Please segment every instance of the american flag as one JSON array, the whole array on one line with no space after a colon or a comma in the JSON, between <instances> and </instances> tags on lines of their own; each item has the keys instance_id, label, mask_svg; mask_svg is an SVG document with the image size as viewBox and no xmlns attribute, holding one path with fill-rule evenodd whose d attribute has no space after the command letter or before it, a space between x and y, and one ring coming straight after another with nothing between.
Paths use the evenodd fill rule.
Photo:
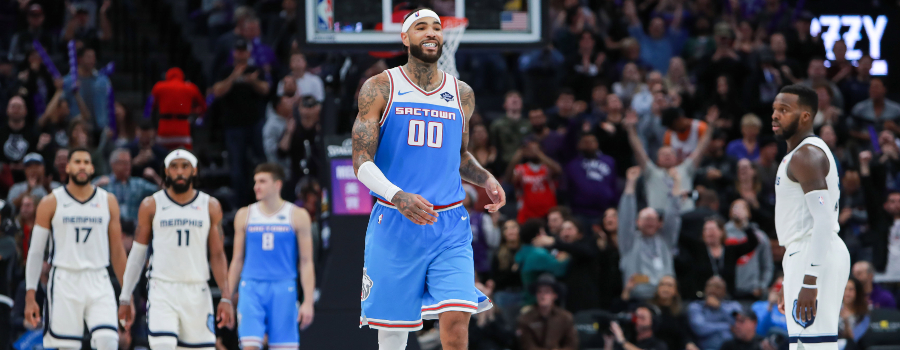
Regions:
<instances>
[{"instance_id":1,"label":"american flag","mask_svg":"<svg viewBox=\"0 0 900 350\"><path fill-rule=\"evenodd\" d=\"M501 30L514 31L524 31L528 29L528 16L526 11L502 11L501 14Z\"/></svg>"}]
</instances>

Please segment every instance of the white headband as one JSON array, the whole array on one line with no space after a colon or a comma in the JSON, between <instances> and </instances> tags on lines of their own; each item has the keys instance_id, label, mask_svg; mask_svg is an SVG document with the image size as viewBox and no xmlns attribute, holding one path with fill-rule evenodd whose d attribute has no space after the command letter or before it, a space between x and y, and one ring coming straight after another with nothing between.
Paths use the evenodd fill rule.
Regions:
<instances>
[{"instance_id":1,"label":"white headband","mask_svg":"<svg viewBox=\"0 0 900 350\"><path fill-rule=\"evenodd\" d=\"M440 24L440 19L438 15L434 11L425 9L427 10L421 10L417 11L411 15L405 20L403 24L401 33L406 33L411 26L418 20L424 18L429 17L437 19Z\"/></svg>"},{"instance_id":2,"label":"white headband","mask_svg":"<svg viewBox=\"0 0 900 350\"><path fill-rule=\"evenodd\" d=\"M173 151L165 158L164 162L166 169L173 160L179 159L183 159L189 161L192 167L197 167L197 158L193 154L186 150L180 149Z\"/></svg>"}]
</instances>

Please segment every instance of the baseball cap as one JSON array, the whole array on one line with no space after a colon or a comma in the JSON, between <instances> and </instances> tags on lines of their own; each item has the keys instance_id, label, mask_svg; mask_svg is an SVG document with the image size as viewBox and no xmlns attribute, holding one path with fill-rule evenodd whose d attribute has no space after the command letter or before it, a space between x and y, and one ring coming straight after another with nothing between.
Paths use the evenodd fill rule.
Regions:
<instances>
[{"instance_id":1,"label":"baseball cap","mask_svg":"<svg viewBox=\"0 0 900 350\"><path fill-rule=\"evenodd\" d=\"M737 320L738 316L743 317L755 321L753 322L758 322L758 318L755 312L754 311L748 308L741 308L741 309L732 313L732 316Z\"/></svg>"},{"instance_id":2,"label":"baseball cap","mask_svg":"<svg viewBox=\"0 0 900 350\"><path fill-rule=\"evenodd\" d=\"M308 96L303 96L300 103L304 107L308 108L313 107L319 104L319 102L314 96L306 95Z\"/></svg>"},{"instance_id":3,"label":"baseball cap","mask_svg":"<svg viewBox=\"0 0 900 350\"><path fill-rule=\"evenodd\" d=\"M248 43L245 39L241 38L237 38L234 43L233 48L236 50L246 51L248 48Z\"/></svg>"},{"instance_id":4,"label":"baseball cap","mask_svg":"<svg viewBox=\"0 0 900 350\"><path fill-rule=\"evenodd\" d=\"M42 156L38 153L36 153L32 152L25 155L23 159L23 164L27 166L28 165L32 163L37 163L42 165L44 164L44 160Z\"/></svg>"}]
</instances>

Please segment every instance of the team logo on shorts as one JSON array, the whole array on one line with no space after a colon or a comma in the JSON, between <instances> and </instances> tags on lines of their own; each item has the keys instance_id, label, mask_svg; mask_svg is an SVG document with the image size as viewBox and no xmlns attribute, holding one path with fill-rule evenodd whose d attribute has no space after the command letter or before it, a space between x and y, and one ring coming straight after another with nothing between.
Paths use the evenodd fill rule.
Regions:
<instances>
[{"instance_id":1,"label":"team logo on shorts","mask_svg":"<svg viewBox=\"0 0 900 350\"><path fill-rule=\"evenodd\" d=\"M215 318L213 314L208 314L207 326L212 333L215 333Z\"/></svg>"},{"instance_id":2,"label":"team logo on shorts","mask_svg":"<svg viewBox=\"0 0 900 350\"><path fill-rule=\"evenodd\" d=\"M449 102L453 100L454 98L454 96L448 92L444 92L439 96L447 102Z\"/></svg>"},{"instance_id":3,"label":"team logo on shorts","mask_svg":"<svg viewBox=\"0 0 900 350\"><path fill-rule=\"evenodd\" d=\"M796 323L804 328L807 328L813 324L815 320L815 316L812 316L810 320L807 322L802 320L798 317L799 312L797 304L798 304L798 300L794 300L792 314L793 319ZM818 304L817 300L816 302L816 306Z\"/></svg>"},{"instance_id":4,"label":"team logo on shorts","mask_svg":"<svg viewBox=\"0 0 900 350\"><path fill-rule=\"evenodd\" d=\"M380 214L378 217L378 224L381 224L383 218L383 214Z\"/></svg>"},{"instance_id":5,"label":"team logo on shorts","mask_svg":"<svg viewBox=\"0 0 900 350\"><path fill-rule=\"evenodd\" d=\"M365 267L363 271L364 272L362 280L362 282L361 301L365 301L368 297L370 293L371 289L373 285L373 281L371 279L367 274L367 270Z\"/></svg>"}]
</instances>

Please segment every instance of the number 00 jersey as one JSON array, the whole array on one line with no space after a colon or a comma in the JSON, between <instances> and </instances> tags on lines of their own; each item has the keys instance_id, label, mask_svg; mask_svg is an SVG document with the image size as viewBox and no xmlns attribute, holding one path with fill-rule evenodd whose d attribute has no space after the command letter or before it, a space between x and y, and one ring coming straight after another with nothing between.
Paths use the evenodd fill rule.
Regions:
<instances>
[{"instance_id":1,"label":"number 00 jersey","mask_svg":"<svg viewBox=\"0 0 900 350\"><path fill-rule=\"evenodd\" d=\"M443 77L439 87L430 92L423 91L410 80L401 67L386 70L391 82L391 95L381 119L380 139L374 162L390 181L406 192L418 194L436 206L450 205L463 200L465 196L459 172L462 131L466 122L459 99L458 81L452 76L440 71Z\"/></svg>"},{"instance_id":2,"label":"number 00 jersey","mask_svg":"<svg viewBox=\"0 0 900 350\"><path fill-rule=\"evenodd\" d=\"M207 251L210 222L209 205L209 195L197 190L193 200L185 204L178 204L170 198L165 189L152 194L156 204L156 210L153 221L152 252L148 277L173 282L206 282L209 278L209 267Z\"/></svg>"},{"instance_id":3,"label":"number 00 jersey","mask_svg":"<svg viewBox=\"0 0 900 350\"><path fill-rule=\"evenodd\" d=\"M241 276L242 279L263 280L274 280L293 279L297 277L298 247L296 235L291 219L291 214L294 207L293 203L285 202L279 210L270 216L260 210L259 203L255 203L249 206L246 228L245 245L245 261Z\"/></svg>"},{"instance_id":4,"label":"number 00 jersey","mask_svg":"<svg viewBox=\"0 0 900 350\"><path fill-rule=\"evenodd\" d=\"M95 187L93 195L85 202L78 201L70 195L65 186L52 190L56 200L56 209L51 222L52 230L51 236L50 263L54 266L69 269L92 269L105 268L109 263L109 249L108 228L110 217L107 192L100 188Z\"/></svg>"}]
</instances>

